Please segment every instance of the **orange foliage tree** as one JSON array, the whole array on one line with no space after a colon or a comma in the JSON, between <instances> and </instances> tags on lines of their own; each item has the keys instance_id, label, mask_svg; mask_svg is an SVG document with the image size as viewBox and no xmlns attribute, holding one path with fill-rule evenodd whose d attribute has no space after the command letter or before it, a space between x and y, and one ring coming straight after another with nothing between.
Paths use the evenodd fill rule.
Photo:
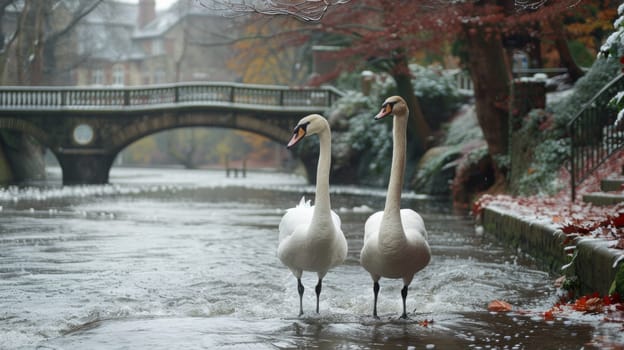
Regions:
<instances>
[{"instance_id":1,"label":"orange foliage tree","mask_svg":"<svg viewBox=\"0 0 624 350\"><path fill-rule=\"evenodd\" d=\"M300 42L294 43L275 34L285 31L294 32L302 29L302 24L294 19L287 17L272 18L266 17L252 17L244 26L241 37L234 43L233 47L236 53L232 60L228 62L228 68L238 73L241 77L242 81L246 83L296 85L303 85L308 79L310 46Z\"/></svg>"}]
</instances>

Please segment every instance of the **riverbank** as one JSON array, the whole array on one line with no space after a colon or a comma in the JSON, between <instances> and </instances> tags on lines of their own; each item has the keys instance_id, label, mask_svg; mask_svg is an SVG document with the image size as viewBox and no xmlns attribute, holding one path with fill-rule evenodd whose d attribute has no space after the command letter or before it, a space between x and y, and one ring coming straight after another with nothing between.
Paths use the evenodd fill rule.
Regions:
<instances>
[{"instance_id":1,"label":"riverbank","mask_svg":"<svg viewBox=\"0 0 624 350\"><path fill-rule=\"evenodd\" d=\"M610 241L604 239L581 236L571 237L563 232L560 225L553 223L551 219L544 217L519 215L517 211L510 210L494 203L483 208L477 221L486 233L493 235L512 248L517 249L535 258L543 268L554 274L566 275L574 281L574 289L581 294L599 293L601 295L607 295L616 274L616 267L623 254L622 249L615 249Z\"/></svg>"},{"instance_id":2,"label":"riverbank","mask_svg":"<svg viewBox=\"0 0 624 350\"><path fill-rule=\"evenodd\" d=\"M624 258L624 201L624 189L612 188L604 188L603 180L616 179L624 176L624 165L621 161L624 157L624 149L617 152L577 188L577 201L571 201L569 189L564 186L558 193L550 195L543 194L524 197L516 197L508 195L482 195L473 205L472 209L478 224L482 226L484 231L497 237L508 245L533 257L540 263L542 268L554 274L565 276L564 288L574 291L578 295L595 294L608 295L617 273L618 269L622 271L616 291L624 296L624 264L619 264ZM586 198L599 195L610 195L620 200L612 203L590 201ZM560 169L558 178L563 183L569 183L569 173L564 169Z\"/></svg>"}]
</instances>

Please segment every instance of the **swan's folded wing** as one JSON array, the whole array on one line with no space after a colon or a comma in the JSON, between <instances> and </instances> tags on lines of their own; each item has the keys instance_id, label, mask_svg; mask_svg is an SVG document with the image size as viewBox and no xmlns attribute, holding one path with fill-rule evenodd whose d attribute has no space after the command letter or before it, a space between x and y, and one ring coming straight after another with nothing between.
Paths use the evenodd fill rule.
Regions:
<instances>
[{"instance_id":1,"label":"swan's folded wing","mask_svg":"<svg viewBox=\"0 0 624 350\"><path fill-rule=\"evenodd\" d=\"M341 231L341 220L339 216L332 210L331 213L332 220L334 225L336 229Z\"/></svg>"},{"instance_id":2,"label":"swan's folded wing","mask_svg":"<svg viewBox=\"0 0 624 350\"><path fill-rule=\"evenodd\" d=\"M416 230L422 234L425 239L428 239L428 235L425 226L424 221L420 215L415 211L411 209L401 209L400 214L401 212L401 219L403 227L406 232L410 230Z\"/></svg>"},{"instance_id":3,"label":"swan's folded wing","mask_svg":"<svg viewBox=\"0 0 624 350\"><path fill-rule=\"evenodd\" d=\"M288 209L284 216L282 218L279 225L279 240L280 242L285 238L291 235L297 227L303 224L309 226L312 216L313 208L308 206L298 206L293 208Z\"/></svg>"},{"instance_id":4,"label":"swan's folded wing","mask_svg":"<svg viewBox=\"0 0 624 350\"><path fill-rule=\"evenodd\" d=\"M374 233L380 232L379 231L381 222L383 215L383 211L379 211L369 216L365 223L364 232L364 241L366 242L367 239Z\"/></svg>"}]
</instances>

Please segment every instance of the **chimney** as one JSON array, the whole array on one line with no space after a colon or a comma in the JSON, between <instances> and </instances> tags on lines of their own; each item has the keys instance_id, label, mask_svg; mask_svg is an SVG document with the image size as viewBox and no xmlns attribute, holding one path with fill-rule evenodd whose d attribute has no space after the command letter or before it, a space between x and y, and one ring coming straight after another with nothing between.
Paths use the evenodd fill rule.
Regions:
<instances>
[{"instance_id":1,"label":"chimney","mask_svg":"<svg viewBox=\"0 0 624 350\"><path fill-rule=\"evenodd\" d=\"M139 0L138 23L139 28L143 28L150 22L155 19L156 13L156 7L155 0Z\"/></svg>"}]
</instances>

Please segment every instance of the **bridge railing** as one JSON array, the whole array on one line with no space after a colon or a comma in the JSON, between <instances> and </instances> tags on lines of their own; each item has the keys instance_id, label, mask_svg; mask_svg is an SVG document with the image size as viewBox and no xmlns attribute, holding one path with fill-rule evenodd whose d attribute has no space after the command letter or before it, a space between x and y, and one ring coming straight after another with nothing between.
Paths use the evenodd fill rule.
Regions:
<instances>
[{"instance_id":1,"label":"bridge railing","mask_svg":"<svg viewBox=\"0 0 624 350\"><path fill-rule=\"evenodd\" d=\"M318 88L293 88L284 86L266 85L257 85L233 83L202 83L192 82L160 85L112 88L76 87L0 86L0 109L18 110L41 109L73 109L147 107L166 104L188 104L201 103L300 107L329 107L343 95L340 91L330 86L326 86Z\"/></svg>"}]
</instances>

